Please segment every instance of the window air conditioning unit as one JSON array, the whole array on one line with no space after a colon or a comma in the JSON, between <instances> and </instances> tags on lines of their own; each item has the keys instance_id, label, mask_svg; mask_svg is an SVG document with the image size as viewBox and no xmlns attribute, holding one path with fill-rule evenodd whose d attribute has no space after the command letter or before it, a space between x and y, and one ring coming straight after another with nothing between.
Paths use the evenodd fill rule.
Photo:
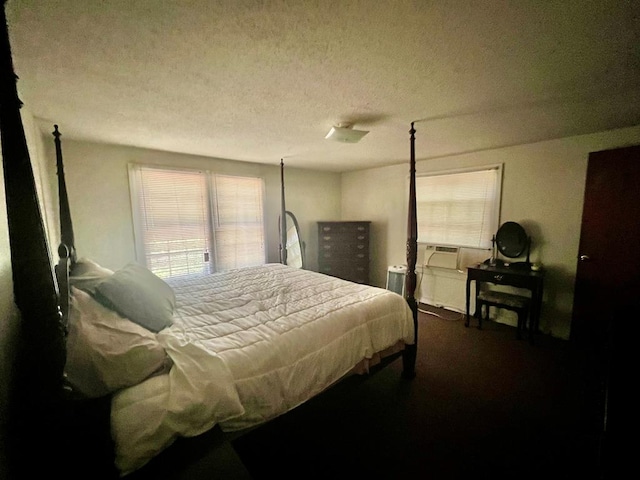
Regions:
<instances>
[{"instance_id":1,"label":"window air conditioning unit","mask_svg":"<svg viewBox=\"0 0 640 480\"><path fill-rule=\"evenodd\" d=\"M457 270L458 264L459 247L437 245L427 244L426 247L424 266L429 268L433 267L447 269Z\"/></svg>"},{"instance_id":2,"label":"window air conditioning unit","mask_svg":"<svg viewBox=\"0 0 640 480\"><path fill-rule=\"evenodd\" d=\"M400 295L404 296L405 292L405 280L407 269L407 267L403 265L397 266L389 266L387 276L386 289L394 292Z\"/></svg>"}]
</instances>

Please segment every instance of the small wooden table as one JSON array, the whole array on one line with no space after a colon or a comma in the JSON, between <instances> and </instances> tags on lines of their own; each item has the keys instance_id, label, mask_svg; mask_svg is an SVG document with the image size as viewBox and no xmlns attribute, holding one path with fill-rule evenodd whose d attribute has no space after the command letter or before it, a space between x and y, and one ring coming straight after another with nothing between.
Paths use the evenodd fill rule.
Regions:
<instances>
[{"instance_id":1,"label":"small wooden table","mask_svg":"<svg viewBox=\"0 0 640 480\"><path fill-rule=\"evenodd\" d=\"M474 318L481 314L478 307L478 294L482 283L491 283L497 285L504 285L531 290L530 335L538 332L540 312L542 307L543 287L545 273L543 270L533 271L528 268L500 266L493 266L481 264L467 268L466 295L466 315L465 326L469 327L470 311L470 300L471 282L476 281L476 294Z\"/></svg>"}]
</instances>

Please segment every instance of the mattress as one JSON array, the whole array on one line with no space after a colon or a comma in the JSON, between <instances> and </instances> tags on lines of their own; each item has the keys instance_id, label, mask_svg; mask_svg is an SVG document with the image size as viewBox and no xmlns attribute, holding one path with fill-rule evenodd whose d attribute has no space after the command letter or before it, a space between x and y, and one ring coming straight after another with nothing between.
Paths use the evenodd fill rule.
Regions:
<instances>
[{"instance_id":1,"label":"mattress","mask_svg":"<svg viewBox=\"0 0 640 480\"><path fill-rule=\"evenodd\" d=\"M116 465L123 475L141 467L180 436L195 436L217 425L224 431L230 432L253 427L287 412L326 389L363 361L399 343L411 344L415 341L412 314L404 298L393 292L279 264L269 264L209 275L168 280L177 297L173 324L156 335L173 362L170 373L150 378L113 396L111 418L112 434L116 447Z\"/></svg>"}]
</instances>

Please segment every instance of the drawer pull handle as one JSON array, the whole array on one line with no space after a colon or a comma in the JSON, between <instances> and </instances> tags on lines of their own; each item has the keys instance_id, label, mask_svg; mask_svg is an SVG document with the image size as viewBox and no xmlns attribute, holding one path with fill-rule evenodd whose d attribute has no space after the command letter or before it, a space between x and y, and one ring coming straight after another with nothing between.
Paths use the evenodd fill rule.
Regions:
<instances>
[{"instance_id":1,"label":"drawer pull handle","mask_svg":"<svg viewBox=\"0 0 640 480\"><path fill-rule=\"evenodd\" d=\"M494 279L497 281L502 281L503 277L503 275L494 275Z\"/></svg>"},{"instance_id":2,"label":"drawer pull handle","mask_svg":"<svg viewBox=\"0 0 640 480\"><path fill-rule=\"evenodd\" d=\"M357 248L360 249L362 249L366 246L359 244L361 245L357 245Z\"/></svg>"}]
</instances>

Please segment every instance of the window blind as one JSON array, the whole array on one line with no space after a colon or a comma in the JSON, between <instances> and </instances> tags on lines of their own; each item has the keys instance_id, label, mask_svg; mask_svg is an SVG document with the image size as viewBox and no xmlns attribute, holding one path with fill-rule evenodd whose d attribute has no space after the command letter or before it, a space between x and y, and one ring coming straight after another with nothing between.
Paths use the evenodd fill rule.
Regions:
<instances>
[{"instance_id":1,"label":"window blind","mask_svg":"<svg viewBox=\"0 0 640 480\"><path fill-rule=\"evenodd\" d=\"M213 179L214 185L213 189L215 212L214 216L215 222L214 234L216 246L216 264L219 270L226 270L237 267L259 265L265 263L265 253L263 219L263 183L261 178L214 175Z\"/></svg>"},{"instance_id":2,"label":"window blind","mask_svg":"<svg viewBox=\"0 0 640 480\"><path fill-rule=\"evenodd\" d=\"M418 242L449 245L476 248L492 248L491 240L497 229L499 220L500 183L502 170L500 166L470 171L421 176L416 178L416 195L418 226Z\"/></svg>"},{"instance_id":3,"label":"window blind","mask_svg":"<svg viewBox=\"0 0 640 480\"><path fill-rule=\"evenodd\" d=\"M263 182L260 178L217 175L202 171L171 169L134 165L129 168L134 216L134 226L138 256L149 269L161 277L167 277L217 271L265 263L265 256L263 220Z\"/></svg>"}]
</instances>

